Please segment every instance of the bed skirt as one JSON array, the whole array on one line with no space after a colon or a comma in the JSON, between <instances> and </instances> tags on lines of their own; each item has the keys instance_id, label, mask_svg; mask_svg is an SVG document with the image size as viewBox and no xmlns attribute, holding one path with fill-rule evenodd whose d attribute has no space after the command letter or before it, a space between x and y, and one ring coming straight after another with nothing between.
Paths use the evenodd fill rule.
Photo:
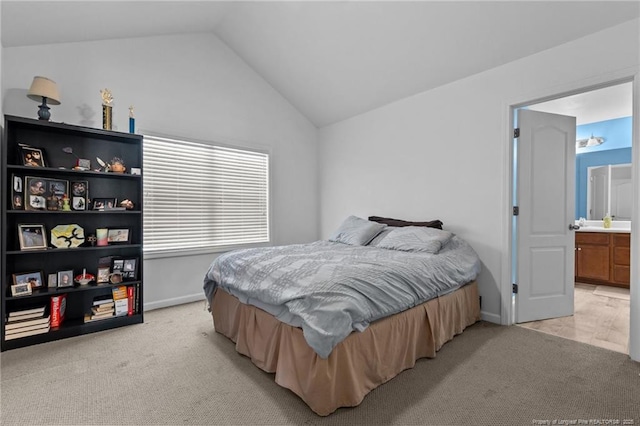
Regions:
<instances>
[{"instance_id":1,"label":"bed skirt","mask_svg":"<svg viewBox=\"0 0 640 426\"><path fill-rule=\"evenodd\" d=\"M294 392L318 415L327 416L339 408L357 406L371 390L388 381L404 370L413 367L417 359L425 357L433 358L442 346L467 327L480 319L480 309L477 285L475 280L450 294L429 301L401 313L374 322L362 332L354 332L335 347L327 359L320 358L306 343L301 329L281 322L267 312L253 306L242 304L237 298L218 288L213 298L212 311L215 330L235 342L237 352L249 357L256 366L269 373L275 373L275 383Z\"/></svg>"}]
</instances>

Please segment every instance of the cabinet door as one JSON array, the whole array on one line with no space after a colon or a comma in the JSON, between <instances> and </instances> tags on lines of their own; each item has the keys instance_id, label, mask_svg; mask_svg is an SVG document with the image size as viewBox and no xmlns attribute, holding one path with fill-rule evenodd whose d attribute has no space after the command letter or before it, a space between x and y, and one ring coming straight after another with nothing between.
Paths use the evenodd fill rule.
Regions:
<instances>
[{"instance_id":1,"label":"cabinet door","mask_svg":"<svg viewBox=\"0 0 640 426\"><path fill-rule=\"evenodd\" d=\"M580 245L578 252L578 277L609 281L609 246L585 245Z\"/></svg>"},{"instance_id":2,"label":"cabinet door","mask_svg":"<svg viewBox=\"0 0 640 426\"><path fill-rule=\"evenodd\" d=\"M614 283L621 284L628 287L630 283L630 234L617 234L613 236L612 259L612 275L611 279Z\"/></svg>"}]
</instances>

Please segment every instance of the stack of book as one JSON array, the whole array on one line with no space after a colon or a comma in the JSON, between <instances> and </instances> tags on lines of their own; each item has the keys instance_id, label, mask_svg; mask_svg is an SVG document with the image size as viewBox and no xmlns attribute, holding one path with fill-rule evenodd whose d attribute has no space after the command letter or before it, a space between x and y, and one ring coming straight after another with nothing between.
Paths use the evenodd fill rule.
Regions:
<instances>
[{"instance_id":1,"label":"stack of book","mask_svg":"<svg viewBox=\"0 0 640 426\"><path fill-rule=\"evenodd\" d=\"M123 316L128 315L129 307L128 292L126 286L118 286L112 288L112 294L115 307L115 316Z\"/></svg>"},{"instance_id":2,"label":"stack of book","mask_svg":"<svg viewBox=\"0 0 640 426\"><path fill-rule=\"evenodd\" d=\"M85 323L99 320L112 318L114 315L114 302L112 298L102 297L93 301L93 305L91 308L91 313L85 314L84 321Z\"/></svg>"},{"instance_id":3,"label":"stack of book","mask_svg":"<svg viewBox=\"0 0 640 426\"><path fill-rule=\"evenodd\" d=\"M5 340L10 340L49 332L50 328L49 315L45 315L45 306L29 309L9 312L5 327Z\"/></svg>"}]
</instances>

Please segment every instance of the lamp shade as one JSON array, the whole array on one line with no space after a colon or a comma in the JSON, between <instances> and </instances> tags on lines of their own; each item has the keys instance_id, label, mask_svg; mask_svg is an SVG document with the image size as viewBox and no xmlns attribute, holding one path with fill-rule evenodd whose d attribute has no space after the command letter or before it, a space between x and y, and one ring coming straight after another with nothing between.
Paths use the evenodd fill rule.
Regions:
<instances>
[{"instance_id":1,"label":"lamp shade","mask_svg":"<svg viewBox=\"0 0 640 426\"><path fill-rule=\"evenodd\" d=\"M35 101L42 101L42 98L47 98L47 102L52 105L60 105L60 98L57 86L53 80L40 76L35 76L27 95L27 97Z\"/></svg>"}]
</instances>

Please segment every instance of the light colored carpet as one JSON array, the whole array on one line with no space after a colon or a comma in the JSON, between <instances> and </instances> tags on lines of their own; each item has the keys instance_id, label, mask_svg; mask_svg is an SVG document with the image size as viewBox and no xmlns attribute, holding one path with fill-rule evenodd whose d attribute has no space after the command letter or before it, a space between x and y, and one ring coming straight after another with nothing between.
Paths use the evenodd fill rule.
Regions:
<instances>
[{"instance_id":1,"label":"light colored carpet","mask_svg":"<svg viewBox=\"0 0 640 426\"><path fill-rule=\"evenodd\" d=\"M630 300L630 293L629 289L609 286L600 285L595 288L593 292L594 295L602 296L620 299L625 300Z\"/></svg>"},{"instance_id":2,"label":"light colored carpet","mask_svg":"<svg viewBox=\"0 0 640 426\"><path fill-rule=\"evenodd\" d=\"M537 420L617 420L632 419L636 425L640 424L640 364L632 361L626 355L518 327L506 327L480 322L444 346L435 359L420 360L416 366L371 392L359 407L341 409L327 417L318 417L293 393L276 385L272 375L261 371L246 358L236 353L233 343L214 332L211 319L202 302L147 312L143 324L5 352L1 355L1 425L107 424L154 425L168 424L239 425L531 425Z\"/></svg>"}]
</instances>

